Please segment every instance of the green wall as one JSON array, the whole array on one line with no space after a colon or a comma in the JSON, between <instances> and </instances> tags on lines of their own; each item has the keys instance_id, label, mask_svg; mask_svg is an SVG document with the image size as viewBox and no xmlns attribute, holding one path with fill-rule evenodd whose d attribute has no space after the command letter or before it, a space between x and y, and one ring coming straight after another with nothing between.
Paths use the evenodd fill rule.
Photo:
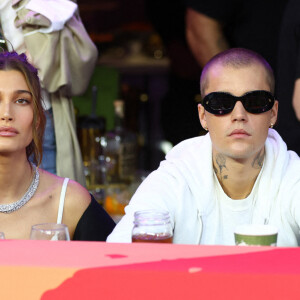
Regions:
<instances>
[{"instance_id":1,"label":"green wall","mask_svg":"<svg viewBox=\"0 0 300 300\"><path fill-rule=\"evenodd\" d=\"M111 130L114 125L114 112L113 101L118 98L119 92L119 73L116 69L108 67L102 66L96 66L95 70L92 77L89 85L85 93L81 96L73 97L73 101L76 112L78 116L88 115L91 113L92 105L92 86L96 85L98 89L97 106L96 112L97 116L105 117L106 121L106 129Z\"/></svg>"}]
</instances>

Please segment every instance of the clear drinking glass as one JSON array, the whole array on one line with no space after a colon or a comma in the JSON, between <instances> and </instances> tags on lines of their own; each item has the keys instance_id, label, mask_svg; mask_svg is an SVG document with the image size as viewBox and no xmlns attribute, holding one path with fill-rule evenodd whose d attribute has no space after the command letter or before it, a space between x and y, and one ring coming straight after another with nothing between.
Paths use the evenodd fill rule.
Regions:
<instances>
[{"instance_id":1,"label":"clear drinking glass","mask_svg":"<svg viewBox=\"0 0 300 300\"><path fill-rule=\"evenodd\" d=\"M0 239L5 239L5 235L4 232L0 232Z\"/></svg>"},{"instance_id":2,"label":"clear drinking glass","mask_svg":"<svg viewBox=\"0 0 300 300\"><path fill-rule=\"evenodd\" d=\"M42 224L37 224L32 226L31 230L30 239L33 240L56 240L54 241L61 240L70 241L70 237L68 228L67 226L63 224L51 223L44 223Z\"/></svg>"},{"instance_id":3,"label":"clear drinking glass","mask_svg":"<svg viewBox=\"0 0 300 300\"><path fill-rule=\"evenodd\" d=\"M170 217L168 211L152 210L145 210L143 211L139 211L135 212L134 217L134 226L132 232L132 242L163 243L173 243L173 230L170 221Z\"/></svg>"}]
</instances>

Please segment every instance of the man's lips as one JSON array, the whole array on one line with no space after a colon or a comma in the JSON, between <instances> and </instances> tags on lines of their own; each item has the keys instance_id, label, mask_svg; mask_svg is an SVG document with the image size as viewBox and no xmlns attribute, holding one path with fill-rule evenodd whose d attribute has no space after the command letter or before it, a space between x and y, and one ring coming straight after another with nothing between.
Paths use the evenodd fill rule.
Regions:
<instances>
[{"instance_id":1,"label":"man's lips","mask_svg":"<svg viewBox=\"0 0 300 300\"><path fill-rule=\"evenodd\" d=\"M251 135L246 131L242 129L236 129L232 131L229 135L230 136L239 136L237 135L246 136L244 135L249 136Z\"/></svg>"},{"instance_id":2,"label":"man's lips","mask_svg":"<svg viewBox=\"0 0 300 300\"><path fill-rule=\"evenodd\" d=\"M0 136L15 136L19 133L18 130L14 129L16 128L10 127L0 127Z\"/></svg>"}]
</instances>

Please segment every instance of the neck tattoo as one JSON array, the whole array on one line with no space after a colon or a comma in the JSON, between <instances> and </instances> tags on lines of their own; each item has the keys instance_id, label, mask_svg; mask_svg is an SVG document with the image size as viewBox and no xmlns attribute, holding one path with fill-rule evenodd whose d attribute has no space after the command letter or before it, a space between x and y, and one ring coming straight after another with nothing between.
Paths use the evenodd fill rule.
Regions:
<instances>
[{"instance_id":1,"label":"neck tattoo","mask_svg":"<svg viewBox=\"0 0 300 300\"><path fill-rule=\"evenodd\" d=\"M33 179L30 185L30 186L24 195L21 199L15 202L8 204L0 204L0 213L12 213L12 212L17 210L24 206L33 196L36 191L39 184L39 173L37 167L33 164L31 164L34 170L34 174Z\"/></svg>"}]
</instances>

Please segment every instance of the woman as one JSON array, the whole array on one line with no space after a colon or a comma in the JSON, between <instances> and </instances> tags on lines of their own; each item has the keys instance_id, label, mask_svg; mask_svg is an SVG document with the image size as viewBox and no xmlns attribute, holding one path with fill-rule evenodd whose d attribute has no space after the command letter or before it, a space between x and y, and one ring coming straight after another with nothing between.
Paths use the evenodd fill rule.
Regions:
<instances>
[{"instance_id":1,"label":"woman","mask_svg":"<svg viewBox=\"0 0 300 300\"><path fill-rule=\"evenodd\" d=\"M97 202L92 198L88 191L77 182L59 177L38 168L42 158L42 142L45 125L45 118L41 101L41 89L37 71L28 61L25 54L18 55L15 51L0 53L0 231L3 231L7 239L28 239L30 234L31 226L38 223L61 222L67 225L69 230L71 239L90 240L105 240L115 225L113 221ZM64 210L61 218L58 213L59 207ZM62 191L63 184L66 188L65 198Z\"/></svg>"}]
</instances>

